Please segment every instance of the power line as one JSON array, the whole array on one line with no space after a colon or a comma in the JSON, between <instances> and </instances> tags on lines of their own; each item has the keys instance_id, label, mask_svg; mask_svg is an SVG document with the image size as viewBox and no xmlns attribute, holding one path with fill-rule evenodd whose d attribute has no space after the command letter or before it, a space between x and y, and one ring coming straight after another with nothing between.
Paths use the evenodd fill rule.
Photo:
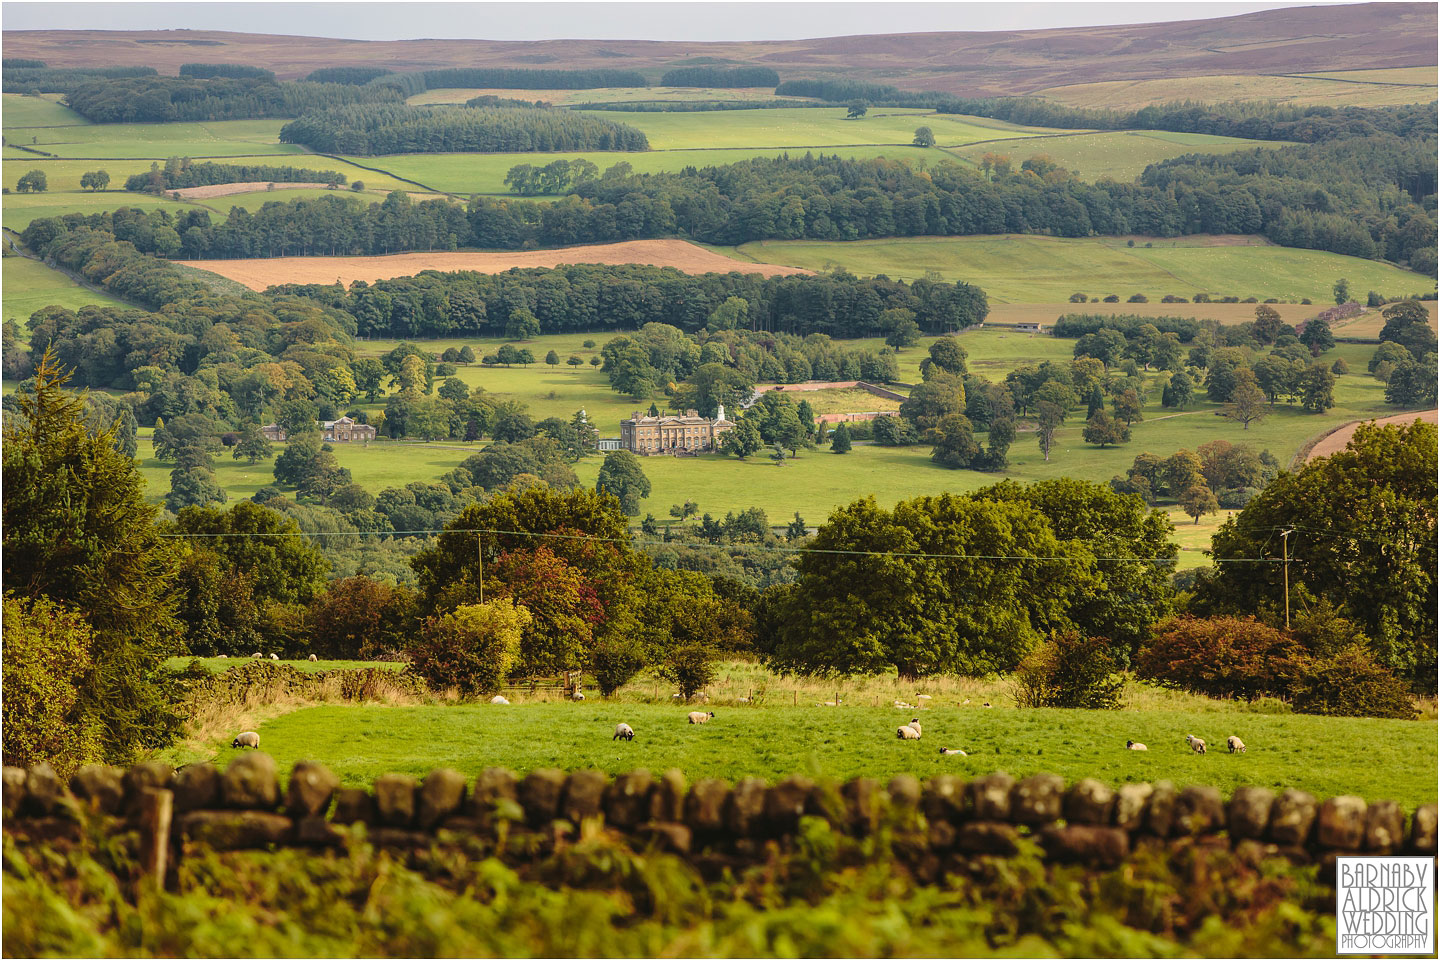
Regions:
<instances>
[{"instance_id":1,"label":"power line","mask_svg":"<svg viewBox=\"0 0 1440 961\"><path fill-rule=\"evenodd\" d=\"M778 553L964 560L1085 562L1090 560L1099 561L1149 563L1175 565L1177 559L1127 556L1003 555L830 549L744 544L734 545L704 544L668 541L638 541L631 538L612 538L595 535L521 531L495 529L453 528L441 530L316 532L167 533L158 536L170 538L283 537L370 536L404 536L454 534L488 534L548 539L610 543L627 543L635 546L679 547L752 550ZM1214 563L1281 563L1281 558L1241 558L1211 558Z\"/></svg>"}]
</instances>

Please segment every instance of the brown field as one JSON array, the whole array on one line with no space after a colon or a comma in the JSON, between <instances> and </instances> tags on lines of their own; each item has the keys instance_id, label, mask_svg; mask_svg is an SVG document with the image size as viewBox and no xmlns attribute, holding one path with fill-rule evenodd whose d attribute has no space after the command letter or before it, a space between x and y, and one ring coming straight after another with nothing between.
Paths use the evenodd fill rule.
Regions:
<instances>
[{"instance_id":1,"label":"brown field","mask_svg":"<svg viewBox=\"0 0 1440 961\"><path fill-rule=\"evenodd\" d=\"M184 188L171 192L186 200L197 199L206 199L253 192L270 192L271 186L268 182L237 182L233 183ZM322 183L278 182L273 185L273 190L314 189L324 189L327 185Z\"/></svg>"},{"instance_id":2,"label":"brown field","mask_svg":"<svg viewBox=\"0 0 1440 961\"><path fill-rule=\"evenodd\" d=\"M641 264L675 268L689 274L741 272L769 276L813 273L805 269L733 260L684 241L674 240L642 240L604 245L587 245L560 249L511 252L440 252L410 253L370 257L286 257L276 258L187 261L185 265L214 273L258 291L277 284L328 284L337 281L347 286L355 280L373 281L414 275L425 270L497 273L517 267L553 267L564 264Z\"/></svg>"},{"instance_id":3,"label":"brown field","mask_svg":"<svg viewBox=\"0 0 1440 961\"><path fill-rule=\"evenodd\" d=\"M1396 415L1371 421L1358 421L1342 426L1321 439L1310 451L1307 460L1312 460L1334 454L1342 450L1347 446L1354 434L1357 427L1362 423L1370 423L1384 425L1394 424L1407 425L1418 419L1433 425L1437 423L1437 410L1430 410Z\"/></svg>"},{"instance_id":4,"label":"brown field","mask_svg":"<svg viewBox=\"0 0 1440 961\"><path fill-rule=\"evenodd\" d=\"M1052 325L1062 314L1077 313L1107 316L1130 315L1181 317L1217 320L1224 324L1231 325L1254 321L1256 304L1234 303L1217 303L1205 304L1183 303L1166 304L1157 302L1141 304L1075 304L1061 302L1057 303L993 303L986 323L1001 324L1033 324ZM1284 322L1293 325L1314 315L1328 305L1306 305L1281 303L1268 305L1279 312ZM1374 336L1362 334L1351 334L1347 331L1345 336ZM1355 319L1364 321L1368 314Z\"/></svg>"},{"instance_id":5,"label":"brown field","mask_svg":"<svg viewBox=\"0 0 1440 961\"><path fill-rule=\"evenodd\" d=\"M1377 338L1384 325L1383 308L1369 310L1365 313L1353 318L1340 322L1333 326L1332 332L1340 337ZM1440 326L1437 326L1437 306L1435 301L1421 302L1428 312L1432 330L1440 330Z\"/></svg>"}]
</instances>

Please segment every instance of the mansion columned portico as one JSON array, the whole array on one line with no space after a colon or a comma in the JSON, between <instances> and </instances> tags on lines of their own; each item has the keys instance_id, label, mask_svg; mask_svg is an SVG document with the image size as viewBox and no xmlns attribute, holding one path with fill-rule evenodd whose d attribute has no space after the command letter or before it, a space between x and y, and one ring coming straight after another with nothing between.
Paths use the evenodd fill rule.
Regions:
<instances>
[{"instance_id":1,"label":"mansion columned portico","mask_svg":"<svg viewBox=\"0 0 1440 961\"><path fill-rule=\"evenodd\" d=\"M620 445L623 449L642 454L657 453L706 451L715 449L724 432L735 427L734 423L725 419L723 405L714 419L699 416L696 410L688 410L682 415L642 416L638 410L630 419L621 421Z\"/></svg>"}]
</instances>

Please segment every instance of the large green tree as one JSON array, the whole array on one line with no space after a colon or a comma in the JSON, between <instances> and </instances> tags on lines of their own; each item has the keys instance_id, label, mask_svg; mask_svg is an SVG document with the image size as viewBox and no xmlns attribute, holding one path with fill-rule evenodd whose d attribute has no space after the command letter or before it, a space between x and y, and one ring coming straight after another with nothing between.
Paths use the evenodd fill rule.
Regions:
<instances>
[{"instance_id":1,"label":"large green tree","mask_svg":"<svg viewBox=\"0 0 1440 961\"><path fill-rule=\"evenodd\" d=\"M640 459L633 453L622 450L608 452L597 476L596 488L597 492L609 493L617 498L626 515L638 516L641 499L650 496L651 485L641 466Z\"/></svg>"},{"instance_id":2,"label":"large green tree","mask_svg":"<svg viewBox=\"0 0 1440 961\"><path fill-rule=\"evenodd\" d=\"M1436 664L1436 543L1436 427L1418 421L1406 427L1361 425L1345 451L1312 461L1297 473L1282 473L1212 537L1212 552L1218 558L1238 560L1220 565L1197 586L1196 607L1202 613L1280 613L1285 600L1279 533L1289 529L1291 607L1297 609L1315 599L1326 599L1365 631L1380 662L1422 688L1434 685Z\"/></svg>"},{"instance_id":3,"label":"large green tree","mask_svg":"<svg viewBox=\"0 0 1440 961\"><path fill-rule=\"evenodd\" d=\"M158 509L144 500L144 483L133 459L116 450L114 429L97 431L86 424L83 399L64 389L65 377L47 352L38 365L33 389L17 397L18 418L6 418L3 443L3 581L6 595L38 602L45 598L82 614L94 632L89 651L90 666L80 681L78 711L99 729L103 755L112 762L126 761L169 742L179 724L164 658L178 651L174 585L179 563L178 545L161 538L155 523Z\"/></svg>"}]
</instances>

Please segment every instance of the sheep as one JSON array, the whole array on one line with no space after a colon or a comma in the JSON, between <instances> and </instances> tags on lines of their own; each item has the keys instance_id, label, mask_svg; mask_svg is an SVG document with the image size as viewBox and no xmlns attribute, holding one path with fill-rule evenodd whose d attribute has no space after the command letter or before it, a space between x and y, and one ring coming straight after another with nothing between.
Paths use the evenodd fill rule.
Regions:
<instances>
[{"instance_id":1,"label":"sheep","mask_svg":"<svg viewBox=\"0 0 1440 961\"><path fill-rule=\"evenodd\" d=\"M1131 740L1127 740L1127 749L1135 751L1148 751L1148 748L1145 744Z\"/></svg>"},{"instance_id":2,"label":"sheep","mask_svg":"<svg viewBox=\"0 0 1440 961\"><path fill-rule=\"evenodd\" d=\"M843 699L838 697L834 700L822 702L816 702L817 706L828 707L834 707L839 706Z\"/></svg>"},{"instance_id":3,"label":"sheep","mask_svg":"<svg viewBox=\"0 0 1440 961\"><path fill-rule=\"evenodd\" d=\"M631 727L627 724L622 722L617 724L615 730L612 740L619 739L630 741L634 738L635 733Z\"/></svg>"},{"instance_id":4,"label":"sheep","mask_svg":"<svg viewBox=\"0 0 1440 961\"><path fill-rule=\"evenodd\" d=\"M1237 736L1232 735L1227 738L1227 744L1229 753L1246 753L1246 748L1242 740Z\"/></svg>"},{"instance_id":5,"label":"sheep","mask_svg":"<svg viewBox=\"0 0 1440 961\"><path fill-rule=\"evenodd\" d=\"M1206 754L1206 744L1204 740L1189 734L1183 738L1186 742L1196 754Z\"/></svg>"},{"instance_id":6,"label":"sheep","mask_svg":"<svg viewBox=\"0 0 1440 961\"><path fill-rule=\"evenodd\" d=\"M910 724L897 728L897 738L908 740L916 740L921 739L921 724L918 718L912 718Z\"/></svg>"},{"instance_id":7,"label":"sheep","mask_svg":"<svg viewBox=\"0 0 1440 961\"><path fill-rule=\"evenodd\" d=\"M235 737L232 741L232 748L248 747L258 749L259 745L259 737L257 733L253 732L242 732Z\"/></svg>"},{"instance_id":8,"label":"sheep","mask_svg":"<svg viewBox=\"0 0 1440 961\"><path fill-rule=\"evenodd\" d=\"M490 703L494 705L508 705L511 703L502 695L496 694L498 695L493 696Z\"/></svg>"},{"instance_id":9,"label":"sheep","mask_svg":"<svg viewBox=\"0 0 1440 961\"><path fill-rule=\"evenodd\" d=\"M582 691L576 690L571 694L571 699L577 701L581 701L585 700L585 696Z\"/></svg>"},{"instance_id":10,"label":"sheep","mask_svg":"<svg viewBox=\"0 0 1440 961\"><path fill-rule=\"evenodd\" d=\"M318 660L317 656L313 653L308 656L308 662L317 662Z\"/></svg>"},{"instance_id":11,"label":"sheep","mask_svg":"<svg viewBox=\"0 0 1440 961\"><path fill-rule=\"evenodd\" d=\"M715 716L714 712L707 712L693 711L688 714L688 723L693 724L702 724L706 723Z\"/></svg>"},{"instance_id":12,"label":"sheep","mask_svg":"<svg viewBox=\"0 0 1440 961\"><path fill-rule=\"evenodd\" d=\"M993 707L992 703L986 702L983 705L984 708L989 709Z\"/></svg>"},{"instance_id":13,"label":"sheep","mask_svg":"<svg viewBox=\"0 0 1440 961\"><path fill-rule=\"evenodd\" d=\"M914 706L899 700L895 700L894 703L895 708L915 710Z\"/></svg>"},{"instance_id":14,"label":"sheep","mask_svg":"<svg viewBox=\"0 0 1440 961\"><path fill-rule=\"evenodd\" d=\"M941 747L940 752L941 755L951 755L968 756L967 752L960 749L950 749Z\"/></svg>"},{"instance_id":15,"label":"sheep","mask_svg":"<svg viewBox=\"0 0 1440 961\"><path fill-rule=\"evenodd\" d=\"M273 661L277 661L279 660L278 655L272 653L269 658Z\"/></svg>"},{"instance_id":16,"label":"sheep","mask_svg":"<svg viewBox=\"0 0 1440 961\"><path fill-rule=\"evenodd\" d=\"M962 706L968 705L971 703L971 699L967 698L962 702Z\"/></svg>"},{"instance_id":17,"label":"sheep","mask_svg":"<svg viewBox=\"0 0 1440 961\"><path fill-rule=\"evenodd\" d=\"M256 651L250 656L255 659L259 659L263 657L262 652Z\"/></svg>"}]
</instances>

